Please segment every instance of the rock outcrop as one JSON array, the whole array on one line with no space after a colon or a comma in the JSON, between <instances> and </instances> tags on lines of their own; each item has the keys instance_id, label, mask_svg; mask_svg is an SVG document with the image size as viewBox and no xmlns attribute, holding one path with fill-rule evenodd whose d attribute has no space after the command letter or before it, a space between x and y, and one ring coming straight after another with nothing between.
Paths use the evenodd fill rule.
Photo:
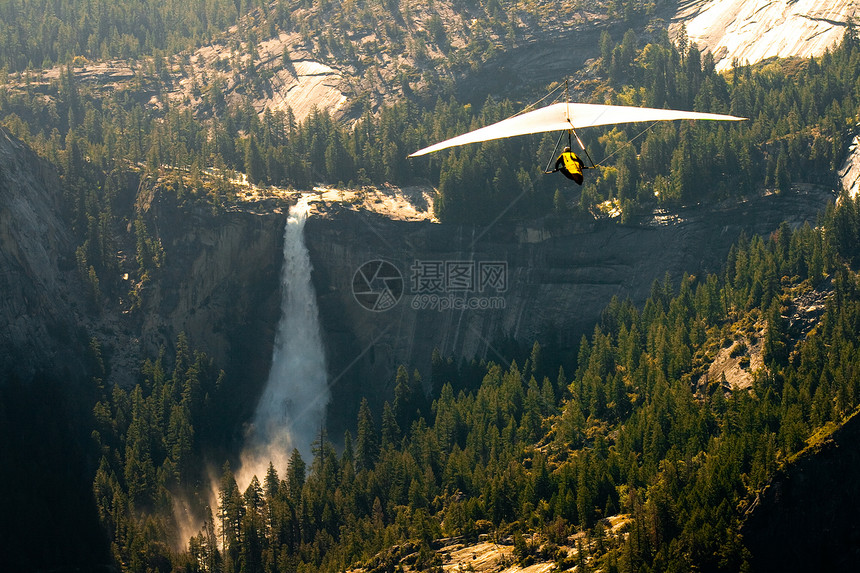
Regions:
<instances>
[{"instance_id":1,"label":"rock outcrop","mask_svg":"<svg viewBox=\"0 0 860 573\"><path fill-rule=\"evenodd\" d=\"M335 400L332 414L353 420L354 400L337 400L337 396L375 395L378 400L390 398L395 370L401 364L418 369L429 384L430 360L435 347L445 356L502 362L510 358L508 343L513 341L529 349L534 340L564 356L575 352L581 335L589 333L614 295L643 304L655 279L662 280L667 272L677 281L684 272L719 271L729 248L742 230L749 234L769 234L785 219L795 226L814 219L834 193L811 187L782 195L771 194L730 205L684 209L675 218L655 217L651 225L627 226L611 221L574 220L530 226L498 224L489 228L460 227L423 222L394 221L372 213L332 207L324 216L311 217L306 226L306 240L311 257ZM400 297L396 305L383 304L386 310L368 310L365 299L354 297L354 290L387 290ZM372 260L390 263L389 271L369 288L355 274ZM492 283L482 290L480 268L482 264L499 263L505 274L503 289ZM433 272L442 273L434 288L429 288ZM474 271L475 283L462 283ZM392 276L401 278L401 292Z\"/></svg>"},{"instance_id":2,"label":"rock outcrop","mask_svg":"<svg viewBox=\"0 0 860 573\"><path fill-rule=\"evenodd\" d=\"M156 357L161 346L171 349L180 332L186 334L193 349L209 354L235 384L247 385L252 401L268 374L275 328L280 314L280 270L283 263L282 244L286 214L278 208L269 211L237 210L217 214L200 205L177 205L174 194L156 192L144 215L157 232L165 252L164 263L143 291L141 308L127 313L114 313L94 326L115 371L114 382L126 384L134 380L123 376L134 372L143 359Z\"/></svg>"},{"instance_id":3,"label":"rock outcrop","mask_svg":"<svg viewBox=\"0 0 860 573\"><path fill-rule=\"evenodd\" d=\"M751 550L753 571L855 571L860 563L860 526L856 518L860 496L860 426L860 417L856 413L830 435L813 437L814 444L781 469L748 510L742 532L745 544Z\"/></svg>"},{"instance_id":4,"label":"rock outcrop","mask_svg":"<svg viewBox=\"0 0 860 573\"><path fill-rule=\"evenodd\" d=\"M857 14L857 3L852 0L689 0L681 2L670 27L670 34L677 38L683 25L690 41L697 44L700 50L713 53L718 70L729 69L736 58L741 63L754 63L771 57L818 56L841 40L849 20Z\"/></svg>"},{"instance_id":5,"label":"rock outcrop","mask_svg":"<svg viewBox=\"0 0 860 573\"><path fill-rule=\"evenodd\" d=\"M62 215L63 201L59 180L53 167L5 130L0 127L0 376L7 375L27 380L40 372L53 370L53 365L62 364L68 376L83 373L82 349L87 345L86 333L78 328L85 308L85 293L77 276L71 233Z\"/></svg>"},{"instance_id":6,"label":"rock outcrop","mask_svg":"<svg viewBox=\"0 0 860 573\"><path fill-rule=\"evenodd\" d=\"M838 173L844 190L852 197L855 197L860 189L860 136L855 136L850 146L848 154L843 164Z\"/></svg>"}]
</instances>

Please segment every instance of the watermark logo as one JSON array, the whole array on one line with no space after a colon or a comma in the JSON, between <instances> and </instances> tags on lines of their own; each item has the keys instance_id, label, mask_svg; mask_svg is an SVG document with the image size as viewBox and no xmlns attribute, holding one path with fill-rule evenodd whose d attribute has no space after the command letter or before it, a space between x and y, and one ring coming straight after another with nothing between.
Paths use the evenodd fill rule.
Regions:
<instances>
[{"instance_id":1,"label":"watermark logo","mask_svg":"<svg viewBox=\"0 0 860 573\"><path fill-rule=\"evenodd\" d=\"M507 261L485 261L463 260L448 261L434 260L415 260L411 268L410 286L413 296L411 305L414 310L480 310L505 308L505 299L499 295L508 289Z\"/></svg>"},{"instance_id":2,"label":"watermark logo","mask_svg":"<svg viewBox=\"0 0 860 573\"><path fill-rule=\"evenodd\" d=\"M383 312L395 307L403 295L404 287L404 280L398 268L390 262L383 260L372 260L359 267L353 277L352 289L355 300L364 308L375 312Z\"/></svg>"}]
</instances>

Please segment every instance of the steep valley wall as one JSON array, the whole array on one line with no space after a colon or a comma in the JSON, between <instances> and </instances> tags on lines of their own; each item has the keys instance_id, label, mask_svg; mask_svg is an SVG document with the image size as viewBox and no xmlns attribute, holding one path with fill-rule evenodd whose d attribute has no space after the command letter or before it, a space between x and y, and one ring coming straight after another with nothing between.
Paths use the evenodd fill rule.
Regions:
<instances>
[{"instance_id":1,"label":"steep valley wall","mask_svg":"<svg viewBox=\"0 0 860 573\"><path fill-rule=\"evenodd\" d=\"M333 390L332 421L353 419L361 394L379 401L392 398L395 371L400 364L420 371L425 385L430 385L431 357L435 348L444 356L506 363L511 342L528 350L536 339L560 358L573 359L581 336L589 333L614 295L641 305L647 297L654 279L662 280L668 271L675 283L684 273L719 272L729 248L741 232L768 235L785 219L795 226L813 220L833 194L817 188L805 188L783 195L772 194L729 205L686 209L675 215L659 214L648 224L628 226L609 221L575 219L527 225L498 224L490 228L457 227L426 222L396 221L366 212L330 207L308 221L306 242L311 256ZM354 295L356 272L370 261L386 261L396 268L403 284L402 299L388 310L377 312L366 309ZM429 295L420 283L429 265L445 270L444 264L472 268L476 274L483 263L503 263L507 278L505 291L480 291L480 283L470 289L438 289ZM492 299L487 308L461 309L430 308L434 300L444 304L454 299Z\"/></svg>"},{"instance_id":2,"label":"steep valley wall","mask_svg":"<svg viewBox=\"0 0 860 573\"><path fill-rule=\"evenodd\" d=\"M508 360L514 344L527 349L536 339L563 361L571 361L581 336L590 332L604 307L615 295L641 305L654 281L669 273L676 282L684 272L719 271L729 247L741 232L769 234L785 219L796 225L813 220L833 194L816 187L803 187L782 195L765 195L738 203L683 209L677 213L657 213L649 221L633 226L579 217L477 228L442 225L424 221L401 221L337 205L318 205L305 230L319 305L333 397L330 413L335 437L339 427L352 423L360 394L379 402L392 396L395 371L400 364L420 371L429 388L432 351L464 360ZM135 384L140 363L166 347L168 360L180 331L187 334L192 347L210 354L244 397L236 407L250 414L269 369L280 301L284 205L251 205L218 214L208 207L180 205L170 193L156 192L139 208L165 249L164 263L141 293L142 307L132 311L108 302L94 312L73 260L75 245L61 215L61 195L55 172L24 147L7 137L0 148L9 158L3 168L1 259L4 292L0 338L0 369L26 379L38 368L54 372L86 370L86 349L92 336L101 343L108 368L108 383ZM390 263L401 279L402 298L391 309L377 313L364 308L354 296L356 271L374 259ZM482 291L477 281L471 289L448 288L427 293L419 288L429 264L464 266L476 274L483 263L502 265L505 285ZM469 309L433 308L434 298L437 304L460 299L490 303Z\"/></svg>"},{"instance_id":3,"label":"steep valley wall","mask_svg":"<svg viewBox=\"0 0 860 573\"><path fill-rule=\"evenodd\" d=\"M738 203L683 209L676 213L659 213L635 227L580 217L477 228L398 220L338 205L319 205L305 227L333 396L329 408L329 435L336 439L354 422L360 396L366 395L377 404L392 398L395 372L400 363L419 370L429 386L433 349L458 359L506 362L515 346L527 349L535 339L563 360L571 360L581 334L588 333L613 295L643 303L655 278L720 270L725 254L740 232L768 235L785 219L795 226L813 220L834 194L818 187L797 187L790 193L760 196ZM142 307L130 311L117 303L105 302L95 311L74 260L75 241L65 221L61 187L53 168L0 129L0 338L0 392L4 397L0 422L29 438L4 451L4 467L25 467L32 456L45 461L43 487L59 491L80 476L91 475L98 458L88 457L86 378L88 373L87 348L92 337L100 341L108 368L108 383L134 384L141 361L166 348L168 361L179 332L185 332L193 348L207 352L225 372L236 399L231 420L249 419L269 370L280 305L284 204L252 205L226 212L179 204L171 193L155 192L140 209L166 251L164 263L141 293ZM485 262L503 264L505 288L435 293L475 299L493 296L502 306L464 310L417 308L424 300L416 270L429 263L479 264ZM91 547L78 558L83 564L108 554L88 497L92 483L80 479L73 497L82 503L56 515L56 535L73 525L81 531L57 547L57 559L67 558L72 547ZM766 547L784 531L771 524L781 515L808 515L808 504L779 509L809 475L819 481L809 463L799 467L761 499L766 512L749 523L749 540ZM386 261L402 280L396 304L378 313L364 307L355 274L370 261ZM378 290L392 284L390 274L366 286ZM10 473L6 490L17 488L25 477ZM837 513L832 504L817 514L825 521ZM28 497L7 510L24 514ZM230 428L238 442L242 428ZM832 485L835 473L820 478ZM852 540L857 531L845 529Z\"/></svg>"},{"instance_id":4,"label":"steep valley wall","mask_svg":"<svg viewBox=\"0 0 860 573\"><path fill-rule=\"evenodd\" d=\"M63 206L58 175L53 167L4 130L0 128L0 377L12 377L27 380L42 372L49 372L59 365L71 376L81 375L86 370L82 356L87 335L77 327L83 320L86 293L76 271L71 232L62 214Z\"/></svg>"},{"instance_id":5,"label":"steep valley wall","mask_svg":"<svg viewBox=\"0 0 860 573\"><path fill-rule=\"evenodd\" d=\"M132 366L136 360L157 356L162 344L170 350L180 332L185 332L192 347L208 353L236 384L249 385L245 392L252 397L256 397L270 367L275 328L280 316L280 270L283 263L282 249L284 225L287 215L279 209L263 212L238 210L214 215L209 208L176 206L175 199L166 194L158 194L147 214L161 239L165 252L165 262L143 294L142 308L114 321L120 331L132 340L138 352L125 353L120 344L110 346Z\"/></svg>"},{"instance_id":6,"label":"steep valley wall","mask_svg":"<svg viewBox=\"0 0 860 573\"><path fill-rule=\"evenodd\" d=\"M12 380L25 384L44 378L65 380L70 387L85 382L94 374L90 346L92 338L99 342L107 371L107 384L134 385L143 360L156 358L164 347L168 368L179 332L187 335L192 349L206 352L243 389L249 403L236 406L250 410L269 369L274 332L280 313L280 271L283 260L281 251L286 213L267 205L265 209L215 212L209 207L178 204L175 195L156 190L136 208L164 248L164 263L141 288L139 308L129 309L128 294L136 278L134 225L118 225L114 239L121 250L121 272L126 278L101 276L102 297L96 302L74 259L79 241L70 228L61 186L55 169L19 141L0 128L0 345L0 384ZM138 183L128 181L132 197ZM135 219L132 212L125 222Z\"/></svg>"},{"instance_id":7,"label":"steep valley wall","mask_svg":"<svg viewBox=\"0 0 860 573\"><path fill-rule=\"evenodd\" d=\"M855 570L860 562L860 526L856 518L860 496L860 449L856 446L860 440L860 417L855 413L831 434L810 447L780 469L748 509L742 531L745 543L752 553L753 571L796 572L818 570L844 571Z\"/></svg>"},{"instance_id":8,"label":"steep valley wall","mask_svg":"<svg viewBox=\"0 0 860 573\"><path fill-rule=\"evenodd\" d=\"M342 425L354 421L355 397L366 393L378 402L391 398L394 374L400 363L421 372L426 387L430 386L430 361L434 348L447 358L506 361L511 343L529 348L535 339L563 359L571 359L582 334L588 334L613 295L643 303L653 281L669 273L676 282L684 272L718 271L728 249L740 232L768 234L785 218L796 225L813 220L833 194L811 187L720 206L699 207L655 215L649 222L634 226L582 218L537 221L527 224L500 223L488 228L458 227L422 221L399 221L347 207L318 205L305 230L319 305L333 395L331 418ZM75 244L61 214L62 200L56 173L23 146L7 136L0 149L8 158L0 175L2 207L0 260L4 294L0 316L0 368L27 380L36 370L86 372L86 349L92 336L101 343L111 383L134 384L140 363L167 348L168 361L179 332L186 332L192 347L210 354L246 398L237 408L250 412L269 371L275 327L278 321L285 205L251 205L218 214L206 207L182 205L169 193L157 191L138 207L165 249L164 263L141 292L141 308L131 311L115 303L104 303L95 313L74 262ZM417 267L433 263L471 266L474 273L482 263L503 264L505 288L432 291L437 303L455 299L490 299L490 307L458 310L434 308L418 287ZM361 306L353 294L356 270L374 259L390 262L402 279L402 298L390 310L375 313ZM127 236L125 249L133 257L134 245Z\"/></svg>"}]
</instances>

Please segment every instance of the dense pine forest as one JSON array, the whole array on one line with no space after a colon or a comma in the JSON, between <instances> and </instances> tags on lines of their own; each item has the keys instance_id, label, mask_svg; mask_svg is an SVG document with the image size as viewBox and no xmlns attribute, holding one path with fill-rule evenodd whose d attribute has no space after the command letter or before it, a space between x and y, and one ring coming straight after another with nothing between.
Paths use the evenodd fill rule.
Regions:
<instances>
[{"instance_id":1,"label":"dense pine forest","mask_svg":"<svg viewBox=\"0 0 860 573\"><path fill-rule=\"evenodd\" d=\"M162 101L157 107L140 105L161 92L157 58L153 70L107 99L90 87L79 85L71 65L63 68L49 100L21 82L0 85L0 116L4 125L61 167L75 212L76 227L101 243L113 217L116 181L127 171L141 172L151 181L169 181L181 196L223 205L231 201L230 173L243 171L253 183L306 189L318 183L352 187L389 183L402 185L424 179L439 184L436 214L443 222L482 223L501 215L530 217L573 209L599 212L602 201L613 200L629 221L649 206L691 204L745 196L764 187L786 191L792 183L836 184L834 172L843 155L855 115L859 63L857 35L851 27L840 47L822 57L737 67L726 76L716 73L710 55L702 57L694 45L672 44L664 33L650 33L647 43L630 30L621 38L602 37L603 56L594 66L606 81L584 83L589 101L722 112L751 118L739 126L683 124L618 128L603 134L582 133L590 155L601 165L578 198L556 179L541 174L555 147L553 135L498 141L413 160L404 159L409 152L462 131L508 117L523 105L490 99L477 109L444 95L428 105L408 99L373 114L367 111L348 127L321 110L298 123L289 110L258 114L250 104L227 104L217 82L205 87L203 102L211 117L201 123L198 112ZM97 274L111 263L87 249ZM94 221L102 221L102 231L90 229ZM515 200L520 208L504 211Z\"/></svg>"},{"instance_id":2,"label":"dense pine forest","mask_svg":"<svg viewBox=\"0 0 860 573\"><path fill-rule=\"evenodd\" d=\"M95 500L93 547L105 546L112 568L125 571L200 571L213 572L441 570L440 538L513 544L511 565L548 561L579 571L737 571L749 568L752 559L740 531L744 514L774 475L856 413L860 400L860 199L843 197L812 227L781 227L769 237L740 237L718 275L669 277L654 283L644 307L615 299L571 361L547 340L493 362L465 363L435 353L429 373L401 365L381 412L362 402L358 417L345 436L318 435L311 460L294 451L284 473L273 468L240 487L235 478L235 434L245 421L223 371L184 335L140 367L134 387L110 386L100 344L93 337L86 359L93 375L69 414L59 399L37 404L36 395L60 395L53 382L39 386L29 406L35 414L58 420L48 436L26 435L9 461L11 482L35 479L46 499L33 501L40 519L53 505L87 503L57 499L52 479L24 472L28 446L74 426L87 452L50 451L50 456L75 460L57 480L82 481ZM658 26L602 33L599 57L572 77L575 97L584 101L729 113L750 118L740 125L648 124L581 134L599 169L590 173L580 195L541 171L553 154L555 137L526 137L458 149L415 160L404 157L420 147L515 114L529 102L489 98L481 106L458 99L452 78L498 56L493 38L520 39L512 1L454 2L463 24L455 31L434 19L425 36L408 34L411 18L405 2L346 3L351 19L328 3L201 0L181 3L14 0L0 4L0 123L57 167L77 247L74 264L88 287L93 308L120 299L133 314L163 265L164 249L148 215L129 207L129 180L173 195L180 206L224 211L238 203L234 176L242 172L253 185L300 189L429 183L439 189L434 212L443 223L481 225L502 216L537 221L578 213L599 218L618 206L622 224L635 224L654 209L736 200L765 191L789 194L798 183L838 187L835 173L846 152L860 103L860 42L852 25L839 46L819 58L774 60L717 74L712 58L682 38L674 43ZM201 107L182 106L166 96L183 58L168 56L208 44L234 24L244 35L235 54L278 32L300 32L322 62L343 58L369 70L362 51L398 45L429 65L445 53L444 75L404 68L397 82L400 98L377 110L369 104L345 120L320 109L298 121L290 110L256 112L251 97L267 71L250 55L218 64L247 83L247 92L228 100L220 80L198 86ZM75 66L88 59L134 61L134 78L109 92L80 79ZM602 13L629 23L654 14L654 2L597 2ZM369 48L317 30L330 25L379 28L381 41ZM752 382L741 386L707 373L718 354L738 358ZM806 298L827 301L811 329L794 320ZM14 435L27 414L0 407L2 435ZM57 80L36 86L31 77L37 68L57 67ZM541 2L515 3L522 19L549 9ZM395 7L402 18L386 24L379 14ZM16 514L28 511L27 500L9 505ZM132 247L122 261L116 255L121 242ZM575 3L561 18L581 14L581 3ZM131 292L119 277L131 272Z\"/></svg>"},{"instance_id":3,"label":"dense pine forest","mask_svg":"<svg viewBox=\"0 0 860 573\"><path fill-rule=\"evenodd\" d=\"M130 391L115 388L95 405L95 438L104 453L93 486L101 519L110 532L114 559L130 570L243 571L340 571L357 566L384 572L406 563L419 570L439 568L435 541L446 536L476 541L480 535L513 543L515 562L556 561L559 566L610 571L678 570L739 571L750 558L739 533L742 514L777 470L856 412L860 401L860 284L855 273L860 260L860 200L846 199L823 214L820 226L792 230L785 224L769 238L741 238L731 251L722 274L655 282L643 309L616 299L592 334L581 341L576 362L565 365L536 341L530 353L507 362L459 364L436 355L429 377L435 389L429 401L421 390L421 373L399 368L393 397L377 415L363 402L353 430L346 433L338 450L322 432L308 461L295 450L284 476L271 469L240 489L228 463L222 469L213 506L200 453L215 443L226 397L219 393L219 376L205 356L192 353L184 336L178 340L176 363L168 370L161 359L145 364L141 383ZM757 353L765 366L753 372L751 387L733 387L724 379L707 379L708 367L721 350L746 359ZM826 295L826 306L818 323L808 332L793 331L789 323L800 298L811 293ZM178 497L205 517L205 524L180 551L171 545L181 531L175 512Z\"/></svg>"},{"instance_id":4,"label":"dense pine forest","mask_svg":"<svg viewBox=\"0 0 860 573\"><path fill-rule=\"evenodd\" d=\"M560 6L540 0L526 2L458 0L453 2L374 0L337 4L329 1L295 0L199 0L150 3L131 0L77 2L73 0L9 0L1 6L0 67L15 72L79 60L106 60L133 59L176 53L220 39L235 25L242 32L271 35L279 31L299 31L319 58L354 62L369 54L409 50L422 60L429 60L438 52L452 56L445 66L473 68L500 50L499 38L509 43L520 40L529 20L574 23L607 17L631 24L638 17L653 15L659 0L599 0L592 2L573 1ZM376 35L368 47L355 40L353 34L369 31ZM402 70L404 78L423 73L417 69ZM428 21L422 28L415 23L426 14ZM439 17L449 10L456 18ZM466 37L462 44L453 41Z\"/></svg>"}]
</instances>

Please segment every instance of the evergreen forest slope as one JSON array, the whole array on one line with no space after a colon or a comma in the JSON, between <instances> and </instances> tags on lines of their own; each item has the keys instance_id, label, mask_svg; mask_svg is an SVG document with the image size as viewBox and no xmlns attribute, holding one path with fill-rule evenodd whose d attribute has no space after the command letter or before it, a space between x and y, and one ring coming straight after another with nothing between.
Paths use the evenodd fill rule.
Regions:
<instances>
[{"instance_id":1,"label":"evergreen forest slope","mask_svg":"<svg viewBox=\"0 0 860 573\"><path fill-rule=\"evenodd\" d=\"M575 363L564 365L536 342L530 353L501 362L461 364L436 356L429 374L399 369L392 398L377 415L364 403L340 450L321 432L310 461L295 451L283 476L273 468L240 488L228 463L222 468L216 505L209 506L199 459L212 437L213 414L226 398L208 360L178 340L176 366L148 360L137 387L103 394L95 407L95 438L103 454L93 485L100 516L112 535L114 558L132 570L154 567L204 571L281 570L437 570L442 564L440 546L488 539L508 549L507 563L555 562L559 566L619 571L674 570L738 571L755 562L742 531L745 514L757 515L757 498L782 486L769 484L778 471L789 472L846 420L854 420L860 397L858 334L860 330L860 285L856 271L860 258L860 201L846 199L823 215L820 227L781 228L769 238L741 238L729 254L723 274L656 281L643 309L616 299L590 337L583 337ZM191 505L208 517L183 551L169 551L169 541L181 533L173 512L177 491L185 491ZM706 373L725 348L750 375L751 385L738 387ZM829 543L826 532L807 531L804 548L832 548L834 565L857 565L849 548ZM848 523L855 508L847 500L827 506L836 523ZM824 301L819 319L808 320L815 300ZM800 571L816 561L813 554L792 564ZM421 388L425 376L435 389L429 401ZM758 521L758 539L774 537ZM774 549L771 543L754 547L766 553Z\"/></svg>"},{"instance_id":2,"label":"evergreen forest slope","mask_svg":"<svg viewBox=\"0 0 860 573\"><path fill-rule=\"evenodd\" d=\"M489 541L507 548L501 564L556 563L561 569L620 571L735 571L762 566L775 534L767 519L775 492L831 441L852 433L860 400L860 199L843 196L813 226L782 226L770 236L741 236L718 274L672 277L654 283L643 308L615 299L572 359L536 342L528 353L512 347L493 362L465 362L435 353L428 372L401 366L380 412L364 402L345 436L318 435L312 460L293 453L289 466L240 485L235 480L236 438L247 419L244 379L183 335L135 364L113 362L94 333L58 329L49 336L74 340L74 358L47 372L48 356L28 354L0 386L0 433L11 446L2 449L2 538L17 548L8 565L21 570L92 567L129 571L339 571L440 570L446 547ZM63 219L45 230L46 245L63 242L70 252L43 256L45 276L62 275L54 301L19 263L13 238L38 236L36 222L22 232L1 212L2 263L23 278L9 287L16 304L82 302L67 316L121 314L142 323L163 277L166 236L154 214L160 199L179 217L283 210L293 191L331 186L361 190L418 183L437 187L434 212L443 226L473 228L503 219L549 225L563 218L616 218L619 225L649 224L658 210L820 187L839 190L838 173L859 120L860 38L848 24L841 43L819 57L773 60L718 72L715 60L681 35L673 43L665 27L663 2L483 2L167 1L157 3L14 0L0 4L0 124L41 155L39 177L61 191L46 215ZM578 195L540 172L554 151L551 136L488 143L408 162L409 151L510 115L570 76L577 100L731 113L749 118L744 124L633 126L582 135L600 167ZM7 188L39 178L5 162L0 168L3 200L13 201L30 187ZM856 556L809 534L809 548L835 550L834 566L855 566ZM41 342L19 325L26 344L3 350L4 361ZM847 500L824 513L844 520L856 508ZM573 38L591 47L557 57ZM4 149L24 146L3 132Z\"/></svg>"},{"instance_id":3,"label":"evergreen forest slope","mask_svg":"<svg viewBox=\"0 0 860 573\"><path fill-rule=\"evenodd\" d=\"M5 126L60 167L71 188L101 187L106 173L143 172L153 180L166 177L209 202L229 202L231 173L242 172L252 184L307 189L320 184L356 188L371 185L427 183L437 186L436 217L445 222L481 224L499 217L536 216L569 209L598 213L604 200L627 221L660 207L741 197L764 188L786 190L793 184L819 184L839 188L835 172L843 160L854 121L857 36L850 27L841 48L816 59L793 59L740 67L725 75L717 72L713 58L682 37L674 44L658 23L621 32L624 26L592 25L594 54L588 65L562 59L555 80L572 76L576 100L730 113L751 119L742 125L635 125L604 132L582 133L591 156L601 165L580 197L563 192L564 184L541 173L553 150L553 136L519 138L460 149L417 160L404 159L409 152L468 129L507 117L543 95L545 83L495 94L517 99L485 98L470 89L464 104L459 89L503 55L488 56L470 44L436 55L420 66L413 63L385 64L369 58L353 69L336 49L318 53L320 37L301 38L336 17L316 6L278 11L280 4L243 16L230 36L213 36L208 43L173 56L157 55L96 66L68 61L48 69L8 73L0 91L0 115ZM632 2L626 14L648 22L649 8ZM493 32L492 38L519 55L518 41ZM357 34L381 33L378 13ZM437 46L421 39L428 32L415 23L413 45ZM546 28L522 26L531 36L553 36ZM83 224L84 198L76 198L77 228ZM441 31L455 35L446 20L436 23ZM289 104L290 92L301 93L294 110ZM329 101L329 109L311 107L311 101ZM522 40L525 46L547 46L536 40ZM540 24L550 28L557 19L550 18ZM388 37L386 50L399 45ZM498 51L489 40L479 45ZM338 78L354 83L343 89ZM498 11L493 23L509 12ZM369 51L372 40L359 43Z\"/></svg>"}]
</instances>

